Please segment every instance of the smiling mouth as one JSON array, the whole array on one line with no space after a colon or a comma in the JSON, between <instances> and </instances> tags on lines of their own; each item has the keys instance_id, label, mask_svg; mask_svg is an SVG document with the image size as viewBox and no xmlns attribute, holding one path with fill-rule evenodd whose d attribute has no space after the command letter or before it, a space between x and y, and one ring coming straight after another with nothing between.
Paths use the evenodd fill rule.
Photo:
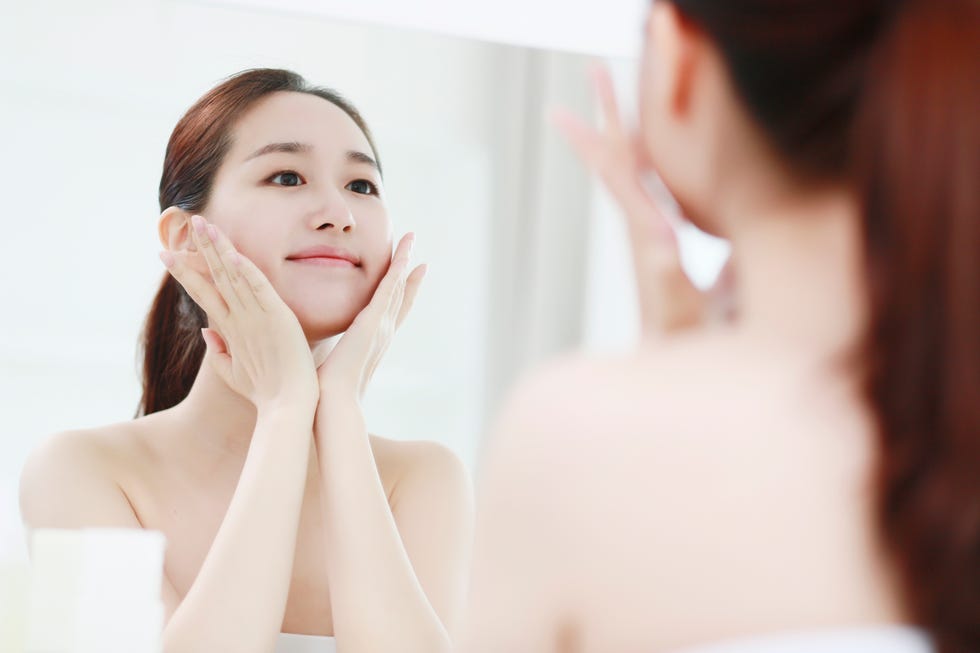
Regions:
<instances>
[{"instance_id":1,"label":"smiling mouth","mask_svg":"<svg viewBox=\"0 0 980 653\"><path fill-rule=\"evenodd\" d=\"M361 267L350 260L341 258L324 256L312 256L306 257L287 258L288 261L309 265L325 267L352 268Z\"/></svg>"}]
</instances>

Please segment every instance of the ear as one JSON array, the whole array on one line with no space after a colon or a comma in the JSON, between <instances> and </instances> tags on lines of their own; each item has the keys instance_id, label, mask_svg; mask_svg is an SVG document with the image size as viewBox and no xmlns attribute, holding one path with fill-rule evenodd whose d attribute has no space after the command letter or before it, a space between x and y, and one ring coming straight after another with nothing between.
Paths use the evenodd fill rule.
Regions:
<instances>
[{"instance_id":1,"label":"ear","mask_svg":"<svg viewBox=\"0 0 980 653\"><path fill-rule=\"evenodd\" d=\"M701 67L702 51L706 44L704 35L698 27L681 13L672 2L653 2L648 19L646 38L652 49L651 55L655 60L650 63L656 67L656 77L659 81L660 96L664 101L664 106L677 118L683 118L689 113L693 88Z\"/></svg>"},{"instance_id":2,"label":"ear","mask_svg":"<svg viewBox=\"0 0 980 653\"><path fill-rule=\"evenodd\" d=\"M169 251L183 250L194 251L195 247L189 230L191 213L172 205L161 214L158 224L158 233L162 246Z\"/></svg>"}]
</instances>

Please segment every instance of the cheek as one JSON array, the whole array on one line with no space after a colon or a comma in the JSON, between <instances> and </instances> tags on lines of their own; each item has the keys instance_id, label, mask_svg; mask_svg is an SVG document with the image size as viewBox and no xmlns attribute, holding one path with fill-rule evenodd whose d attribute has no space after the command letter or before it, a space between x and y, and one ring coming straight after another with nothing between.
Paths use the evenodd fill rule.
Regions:
<instances>
[{"instance_id":1,"label":"cheek","mask_svg":"<svg viewBox=\"0 0 980 653\"><path fill-rule=\"evenodd\" d=\"M225 212L206 217L217 225L230 240L236 251L251 261L272 281L279 262L278 253L281 249L278 244L282 237L272 221L259 219L255 216L238 212L233 215Z\"/></svg>"},{"instance_id":2,"label":"cheek","mask_svg":"<svg viewBox=\"0 0 980 653\"><path fill-rule=\"evenodd\" d=\"M372 210L366 210L357 218L361 231L359 240L361 248L360 254L372 269L372 273L380 268L380 272L377 273L379 279L387 268L391 258L393 242L393 226L386 211L383 207Z\"/></svg>"},{"instance_id":3,"label":"cheek","mask_svg":"<svg viewBox=\"0 0 980 653\"><path fill-rule=\"evenodd\" d=\"M252 189L238 185L225 184L224 188L214 193L204 215L207 219L215 224L227 235L238 252L250 259L268 275L270 258L277 250L277 246L283 237L278 226L280 222L269 217L282 212L282 208L277 209L263 193L252 192Z\"/></svg>"}]
</instances>

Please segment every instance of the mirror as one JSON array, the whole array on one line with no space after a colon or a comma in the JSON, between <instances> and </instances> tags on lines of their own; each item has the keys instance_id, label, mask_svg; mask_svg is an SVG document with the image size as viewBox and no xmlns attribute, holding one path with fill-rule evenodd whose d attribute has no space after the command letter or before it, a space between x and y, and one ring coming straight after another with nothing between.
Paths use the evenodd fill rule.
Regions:
<instances>
[{"instance_id":1,"label":"mirror","mask_svg":"<svg viewBox=\"0 0 980 653\"><path fill-rule=\"evenodd\" d=\"M359 108L374 133L384 165L389 208L397 233L417 232L416 259L431 266L414 307L373 380L365 407L370 431L393 438L437 440L451 447L472 468L477 462L482 434L508 387L528 365L572 346L615 347L631 340L635 313L626 247L617 213L545 118L548 108L560 105L590 116L589 56L492 43L416 29L404 21L345 22L304 10L297 1L286 11L271 10L268 3L142 3L106 2L17 5L0 41L3 100L0 112L5 155L0 162L9 230L0 247L5 280L0 298L7 317L0 325L0 392L4 397L5 435L0 446L0 542L8 549L22 544L16 498L18 473L28 452L47 434L131 419L140 396L136 345L142 322L164 271L157 258L157 188L167 139L178 118L197 98L227 75L250 67L284 67L343 93ZM685 261L695 280L707 285L725 257L725 245L689 230L682 233ZM636 71L629 59L610 60L628 108ZM465 33L456 24L434 31Z\"/></svg>"}]
</instances>

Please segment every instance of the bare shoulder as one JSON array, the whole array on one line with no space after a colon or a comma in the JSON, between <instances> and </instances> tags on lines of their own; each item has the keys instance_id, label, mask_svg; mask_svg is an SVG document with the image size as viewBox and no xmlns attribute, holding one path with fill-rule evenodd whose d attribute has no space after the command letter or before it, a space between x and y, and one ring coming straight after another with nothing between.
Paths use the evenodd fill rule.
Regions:
<instances>
[{"instance_id":1,"label":"bare shoulder","mask_svg":"<svg viewBox=\"0 0 980 653\"><path fill-rule=\"evenodd\" d=\"M863 490L874 448L855 400L816 369L823 366L772 346L724 334L699 334L648 344L621 355L571 355L530 372L511 393L490 437L480 475L475 585L492 598L490 623L512 620L518 608L536 616L525 627L577 621L615 637L629 630L629 622L665 638L663 648L677 647L680 636L696 642L701 626L718 615L719 623L772 624L778 611L799 609L799 604L785 601L742 603L745 587L765 587L757 596L794 597L794 589L811 583L814 604L839 607L854 604L854 579L840 580L837 570L863 568ZM692 624L693 632L678 628L678 624ZM519 583L522 590L516 598L511 588Z\"/></svg>"},{"instance_id":2,"label":"bare shoulder","mask_svg":"<svg viewBox=\"0 0 980 653\"><path fill-rule=\"evenodd\" d=\"M95 428L60 432L47 437L32 451L25 463L20 476L19 498L22 517L28 527L130 526L139 524L118 481L127 465L131 464L139 446L139 427L127 422Z\"/></svg>"},{"instance_id":3,"label":"bare shoulder","mask_svg":"<svg viewBox=\"0 0 980 653\"><path fill-rule=\"evenodd\" d=\"M553 361L528 374L514 389L500 414L487 447L484 488L502 497L505 505L533 493L543 512L556 505L602 508L602 497L628 497L646 510L672 510L677 502L656 499L682 493L690 499L755 478L761 486L781 465L833 463L850 443L834 449L833 438L812 436L831 431L840 443L861 426L860 419L840 418L851 409L818 396L824 388L812 378L807 363L728 333L708 333L672 338L617 355L570 355Z\"/></svg>"},{"instance_id":4,"label":"bare shoulder","mask_svg":"<svg viewBox=\"0 0 980 653\"><path fill-rule=\"evenodd\" d=\"M715 413L732 408L776 383L779 374L764 359L730 336L722 334L696 334L643 345L627 352L601 355L576 353L557 358L533 370L522 378L511 393L501 413L495 439L524 439L529 435L535 439L559 438L564 444L601 426L606 432L614 425L624 426L639 418L650 427L649 436L655 438L668 432L664 429L677 417L689 424L692 413L707 406ZM530 434L508 436L515 428ZM586 437L585 445L594 441Z\"/></svg>"},{"instance_id":5,"label":"bare shoulder","mask_svg":"<svg viewBox=\"0 0 980 653\"><path fill-rule=\"evenodd\" d=\"M439 442L423 440L396 440L371 434L370 440L378 469L394 507L394 502L403 497L406 489L417 488L421 485L442 487L447 492L469 493L471 484L468 472L463 462L453 450Z\"/></svg>"}]
</instances>

